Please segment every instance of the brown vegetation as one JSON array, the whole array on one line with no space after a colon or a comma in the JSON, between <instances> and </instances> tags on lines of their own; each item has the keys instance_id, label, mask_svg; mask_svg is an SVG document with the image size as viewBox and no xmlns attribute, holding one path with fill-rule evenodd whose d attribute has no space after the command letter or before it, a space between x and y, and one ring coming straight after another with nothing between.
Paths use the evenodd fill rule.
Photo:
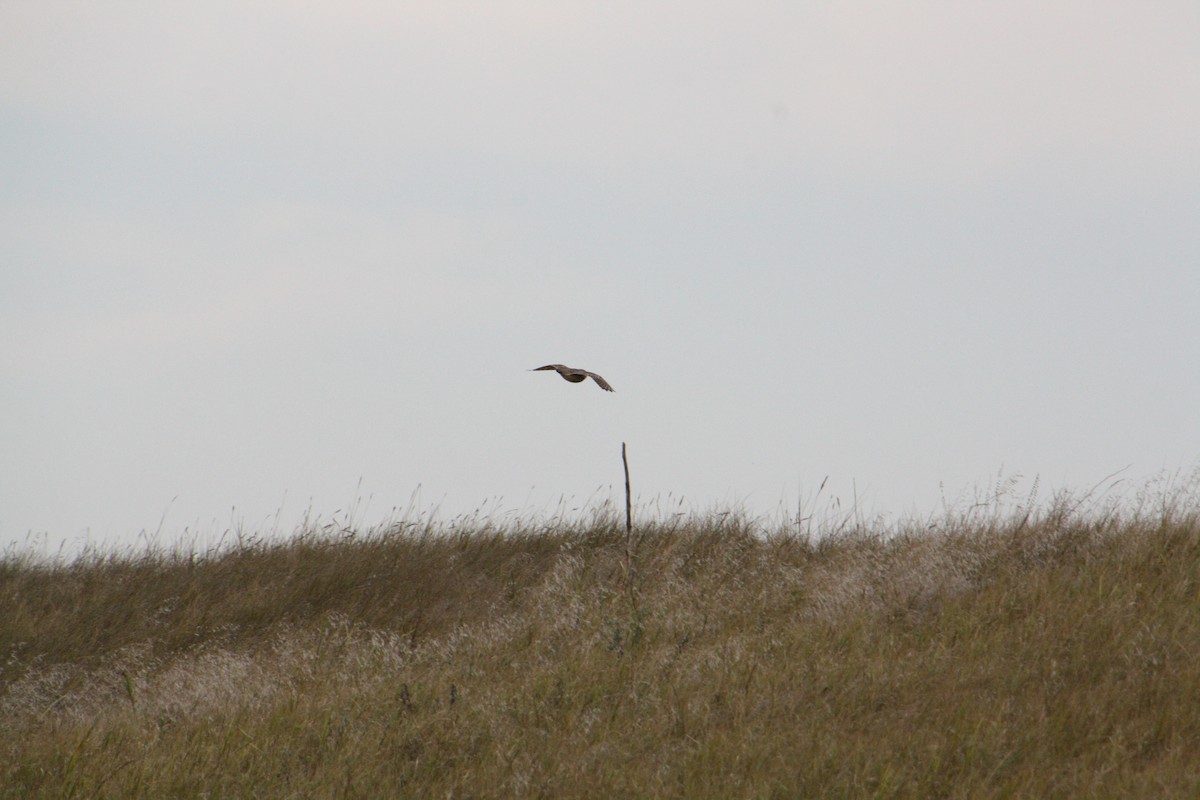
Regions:
<instances>
[{"instance_id":1,"label":"brown vegetation","mask_svg":"<svg viewBox=\"0 0 1200 800\"><path fill-rule=\"evenodd\" d=\"M762 532L742 517L718 515L644 527L627 543L622 519L540 529L407 530L402 526L360 535L301 535L285 543L249 542L212 554L89 555L55 565L13 551L0 566L0 797L972 797L1194 797L1200 795L1200 520L1196 508L1169 501L1154 512L1084 514L1062 499L1041 513L948 516L937 524L886 530L848 524L816 536Z\"/></svg>"}]
</instances>

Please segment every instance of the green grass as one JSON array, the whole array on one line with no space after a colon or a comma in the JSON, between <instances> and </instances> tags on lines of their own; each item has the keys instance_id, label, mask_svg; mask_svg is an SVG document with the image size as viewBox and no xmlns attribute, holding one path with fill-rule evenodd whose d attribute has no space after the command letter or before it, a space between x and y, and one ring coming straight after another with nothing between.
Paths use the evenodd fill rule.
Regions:
<instances>
[{"instance_id":1,"label":"green grass","mask_svg":"<svg viewBox=\"0 0 1200 800\"><path fill-rule=\"evenodd\" d=\"M780 797L1200 797L1200 508L1169 500L1154 511L1084 513L1062 498L1036 514L949 514L933 526L842 525L803 536L760 530L744 517L715 515L641 528L631 544L616 519L575 526L497 529L489 524L325 536L305 532L286 542L246 541L200 558L183 552L89 554L58 564L10 551L0 568L0 798L259 797Z\"/></svg>"}]
</instances>

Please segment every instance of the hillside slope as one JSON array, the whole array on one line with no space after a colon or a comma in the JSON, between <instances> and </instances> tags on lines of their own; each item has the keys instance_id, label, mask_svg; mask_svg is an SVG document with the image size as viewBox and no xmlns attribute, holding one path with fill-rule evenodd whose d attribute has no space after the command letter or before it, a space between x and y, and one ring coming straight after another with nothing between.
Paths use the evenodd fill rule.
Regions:
<instances>
[{"instance_id":1,"label":"hillside slope","mask_svg":"<svg viewBox=\"0 0 1200 800\"><path fill-rule=\"evenodd\" d=\"M1012 520L948 518L929 530L847 530L817 538L763 533L742 518L717 516L643 528L631 542L617 522L551 529L392 530L332 537L304 533L285 543L250 542L203 558L183 554L97 555L54 566L11 552L0 566L0 797L1016 797L1194 797L1200 795L1200 518L1195 509L1171 507L1154 516L1074 518L1062 509Z\"/></svg>"}]
</instances>

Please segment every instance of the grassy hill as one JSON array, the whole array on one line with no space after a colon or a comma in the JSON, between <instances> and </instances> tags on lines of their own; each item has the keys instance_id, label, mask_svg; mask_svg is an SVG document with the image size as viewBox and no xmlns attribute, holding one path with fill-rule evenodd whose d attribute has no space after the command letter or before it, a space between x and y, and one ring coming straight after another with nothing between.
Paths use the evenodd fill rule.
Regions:
<instances>
[{"instance_id":1,"label":"grassy hill","mask_svg":"<svg viewBox=\"0 0 1200 800\"><path fill-rule=\"evenodd\" d=\"M950 514L930 525L845 524L827 530L765 532L743 517L714 515L642 527L630 541L616 519L575 526L400 526L364 533L301 533L288 542L246 541L213 553L88 554L64 564L10 551L0 563L0 797L548 797L1200 797L1200 507L1168 498L1151 511L1086 513L1062 498L1041 512Z\"/></svg>"}]
</instances>

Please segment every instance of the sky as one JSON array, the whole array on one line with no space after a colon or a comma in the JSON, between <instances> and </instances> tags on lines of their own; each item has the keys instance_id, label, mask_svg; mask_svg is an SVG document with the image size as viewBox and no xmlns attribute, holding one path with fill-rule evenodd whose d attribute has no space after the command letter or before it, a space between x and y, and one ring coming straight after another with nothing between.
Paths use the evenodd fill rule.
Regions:
<instances>
[{"instance_id":1,"label":"sky","mask_svg":"<svg viewBox=\"0 0 1200 800\"><path fill-rule=\"evenodd\" d=\"M1200 6L1191 0L1133 3L1102 0L851 2L281 2L12 2L0 4L0 546L127 546L236 532L288 534L306 519L368 527L406 516L562 516L625 500L620 448L626 442L637 515L733 510L784 517L818 500L890 515L929 514L1006 476L1043 491L1085 489L1115 472L1131 481L1200 465ZM555 361L600 372L616 392L528 370Z\"/></svg>"}]
</instances>

